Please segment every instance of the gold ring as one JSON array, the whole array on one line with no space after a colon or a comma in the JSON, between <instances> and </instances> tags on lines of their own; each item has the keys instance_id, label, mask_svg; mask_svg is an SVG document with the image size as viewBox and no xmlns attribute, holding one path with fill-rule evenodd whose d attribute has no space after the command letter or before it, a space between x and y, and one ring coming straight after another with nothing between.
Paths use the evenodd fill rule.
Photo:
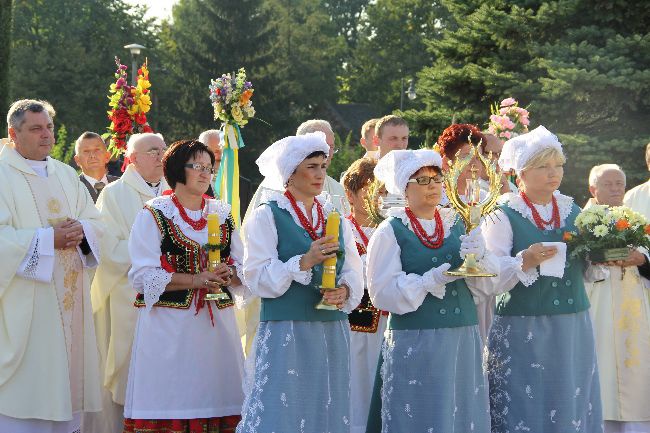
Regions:
<instances>
[{"instance_id":1,"label":"gold ring","mask_svg":"<svg viewBox=\"0 0 650 433\"><path fill-rule=\"evenodd\" d=\"M542 252L541 254L544 258L546 256L546 252Z\"/></svg>"}]
</instances>

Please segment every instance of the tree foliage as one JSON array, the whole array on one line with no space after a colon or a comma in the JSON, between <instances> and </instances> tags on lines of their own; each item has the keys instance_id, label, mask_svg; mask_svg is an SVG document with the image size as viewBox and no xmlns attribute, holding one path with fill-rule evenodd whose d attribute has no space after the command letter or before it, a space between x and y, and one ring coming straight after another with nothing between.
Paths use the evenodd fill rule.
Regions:
<instances>
[{"instance_id":1,"label":"tree foliage","mask_svg":"<svg viewBox=\"0 0 650 433\"><path fill-rule=\"evenodd\" d=\"M144 10L129 5L122 0L23 0L14 4L14 20L10 77L11 77L11 99L30 98L45 99L52 103L57 112L57 121L68 125L68 133L74 136L86 130L102 132L108 125L106 113L108 105L106 96L114 71L114 56L124 57L125 63L130 65L127 51L123 48L125 44L136 41L150 48L155 45L152 22L144 19Z\"/></svg>"},{"instance_id":2,"label":"tree foliage","mask_svg":"<svg viewBox=\"0 0 650 433\"><path fill-rule=\"evenodd\" d=\"M12 0L0 0L0 119L5 119L9 103L9 67L11 48L12 11ZM4 137L5 133L0 133L0 136Z\"/></svg>"},{"instance_id":3,"label":"tree foliage","mask_svg":"<svg viewBox=\"0 0 650 433\"><path fill-rule=\"evenodd\" d=\"M73 161L74 153L74 141L68 141L68 135L67 130L64 124L61 124L57 131L57 137L54 145L50 154L51 157L58 160L63 162L69 164Z\"/></svg>"},{"instance_id":4,"label":"tree foliage","mask_svg":"<svg viewBox=\"0 0 650 433\"><path fill-rule=\"evenodd\" d=\"M426 104L425 110L409 111L408 116L418 131L433 138L454 119L458 122L475 123L482 127L488 121L490 104L510 95L517 98L523 106L529 106L533 127L540 123L563 137L569 157L563 189L581 199L585 199L587 174L592 164L615 160L623 165L633 184L645 170L639 161L643 145L650 135L650 125L645 121L650 103L646 96L650 90L650 37L644 24L650 21L650 6L641 5L632 13L616 1L600 0L596 1L576 0L549 1L533 0L505 1L469 1L445 0L444 4L452 15L441 39L430 39L426 42L435 61L420 72L418 90Z\"/></svg>"},{"instance_id":5,"label":"tree foliage","mask_svg":"<svg viewBox=\"0 0 650 433\"><path fill-rule=\"evenodd\" d=\"M167 74L161 81L163 90L160 95L162 111L161 115L165 121L166 132L175 138L196 137L203 130L215 127L214 115L210 104L208 87L211 80L223 74L236 71L243 66L256 87L254 99L260 115L264 116L260 101L267 92L265 67L269 60L269 28L259 0L224 0L220 1L194 0L181 0L173 7L172 20L162 25L160 53L163 67Z\"/></svg>"},{"instance_id":6,"label":"tree foliage","mask_svg":"<svg viewBox=\"0 0 650 433\"><path fill-rule=\"evenodd\" d=\"M368 102L380 108L381 112L389 113L399 107L402 88L402 79L407 80L414 78L420 69L432 63L434 57L426 51L425 38L436 39L440 34L447 11L438 1L414 0L378 0L369 5L359 30L358 42L351 56L346 62L345 69L340 78L341 93L340 99L347 102Z\"/></svg>"},{"instance_id":7,"label":"tree foliage","mask_svg":"<svg viewBox=\"0 0 650 433\"><path fill-rule=\"evenodd\" d=\"M419 139L429 146L451 121L487 124L490 104L512 95L531 111L532 128L542 123L562 138L569 158L563 189L584 199L588 169L594 164L615 161L624 166L631 186L646 178L641 149L650 139L649 105L650 83L650 3L618 0L214 0L178 0L170 19L159 26L144 18L144 10L120 0L25 0L15 3L11 46L0 42L0 59L6 59L8 46L12 51L10 66L11 99L27 97L51 100L58 112L57 123L64 123L71 138L86 130L103 131L106 126L107 89L112 80L115 54L131 65L124 44L135 42L145 45L151 71L153 107L150 118L153 128L165 135L167 142L197 136L201 130L220 126L214 120L208 96L209 79L244 66L255 86L254 101L259 121L254 121L243 130L247 149L240 154L242 171L256 178L255 159L261 150L277 138L294 133L298 124L319 112L317 107L336 102L370 103L376 112L395 112L409 79L416 77L417 100L404 99L405 114ZM337 172L356 155L342 148L331 166ZM6 37L7 8L1 7L0 26ZM0 99L2 94L2 69L0 64Z\"/></svg>"}]
</instances>

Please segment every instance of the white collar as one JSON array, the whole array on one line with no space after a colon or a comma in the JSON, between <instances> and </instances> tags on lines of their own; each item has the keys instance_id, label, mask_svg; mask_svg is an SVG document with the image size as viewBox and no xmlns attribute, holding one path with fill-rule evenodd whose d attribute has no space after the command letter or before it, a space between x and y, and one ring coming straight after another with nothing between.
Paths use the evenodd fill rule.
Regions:
<instances>
[{"instance_id":1,"label":"white collar","mask_svg":"<svg viewBox=\"0 0 650 433\"><path fill-rule=\"evenodd\" d=\"M288 198L283 194L285 193L272 190L264 190L261 196L261 203L267 203L270 201L275 201L279 208L283 209L289 212L297 225L300 225L300 221ZM338 212L334 205L331 202L330 195L324 191L315 198L320 202L323 207L323 212L325 219L332 212ZM297 204L301 211L306 214L306 209L304 205L301 201L296 201ZM312 206L312 218L316 217L316 207ZM319 228L318 232L320 233L323 228Z\"/></svg>"},{"instance_id":2,"label":"white collar","mask_svg":"<svg viewBox=\"0 0 650 433\"><path fill-rule=\"evenodd\" d=\"M519 194L509 193L504 194L503 201L506 202L509 207L534 223L534 221L531 210ZM560 226L562 227L566 224L566 220L572 211L574 200L573 198L562 194L558 191L554 191L554 196L557 202L560 215ZM553 207L551 202L545 205L541 205L533 204L538 211L541 210L547 212Z\"/></svg>"},{"instance_id":3,"label":"white collar","mask_svg":"<svg viewBox=\"0 0 650 433\"><path fill-rule=\"evenodd\" d=\"M140 183L144 187L150 190L155 198L156 197L161 195L163 191L163 184L164 176L160 179L157 186L155 187L150 186L149 184L135 168L132 164L127 167L127 171L130 171L129 168L132 167L132 173L136 179L140 179L136 183ZM125 173L126 175L126 170Z\"/></svg>"},{"instance_id":4,"label":"white collar","mask_svg":"<svg viewBox=\"0 0 650 433\"><path fill-rule=\"evenodd\" d=\"M105 187L108 183L107 177L106 173L102 178L103 179L98 180L84 173L82 173L82 174L87 181L94 187L95 184L101 181L104 185Z\"/></svg>"},{"instance_id":5,"label":"white collar","mask_svg":"<svg viewBox=\"0 0 650 433\"><path fill-rule=\"evenodd\" d=\"M158 210L160 210L165 217L172 220L173 222L184 230L187 229L193 230L182 218L178 209L171 199L171 196L160 196L152 199L147 202L148 205ZM231 205L218 199L217 201L217 213L220 223L223 224L230 214L231 209ZM186 209L187 213L192 216L198 216L200 211L194 211Z\"/></svg>"},{"instance_id":6,"label":"white collar","mask_svg":"<svg viewBox=\"0 0 650 433\"><path fill-rule=\"evenodd\" d=\"M48 172L47 167L48 163L47 159L43 161L25 159L25 162L35 171L38 176L43 177L48 177Z\"/></svg>"}]
</instances>

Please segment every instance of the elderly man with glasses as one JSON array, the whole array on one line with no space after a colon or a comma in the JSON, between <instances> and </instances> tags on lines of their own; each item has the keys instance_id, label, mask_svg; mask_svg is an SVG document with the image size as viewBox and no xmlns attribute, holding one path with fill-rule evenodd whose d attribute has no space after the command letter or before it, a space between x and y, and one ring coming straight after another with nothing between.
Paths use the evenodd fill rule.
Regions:
<instances>
[{"instance_id":1,"label":"elderly man with glasses","mask_svg":"<svg viewBox=\"0 0 650 433\"><path fill-rule=\"evenodd\" d=\"M127 273L131 266L128 250L128 241L135 218L146 202L160 195L169 188L163 176L162 158L167 147L161 134L144 133L132 135L128 141L126 155L130 162L121 178L105 187L96 203L106 230L101 244L102 258L91 287L91 296L99 350L101 360L104 408L104 412L99 415L94 414L84 417L84 428L88 431L121 432L123 428L123 411L131 348L137 313L133 305L135 293L128 281Z\"/></svg>"}]
</instances>

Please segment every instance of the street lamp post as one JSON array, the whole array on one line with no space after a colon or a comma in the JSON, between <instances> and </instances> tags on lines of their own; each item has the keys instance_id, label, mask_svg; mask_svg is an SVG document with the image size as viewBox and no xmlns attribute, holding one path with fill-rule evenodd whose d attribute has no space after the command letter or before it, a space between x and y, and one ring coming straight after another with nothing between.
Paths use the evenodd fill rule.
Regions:
<instances>
[{"instance_id":1,"label":"street lamp post","mask_svg":"<svg viewBox=\"0 0 650 433\"><path fill-rule=\"evenodd\" d=\"M410 79L409 81L409 85L408 90L405 91L404 86L404 79L402 76L401 81L400 104L400 111L403 111L404 97L405 93L407 95L408 99L412 101L416 99L418 97L417 96L414 83L415 79Z\"/></svg>"},{"instance_id":2,"label":"street lamp post","mask_svg":"<svg viewBox=\"0 0 650 433\"><path fill-rule=\"evenodd\" d=\"M132 76L131 85L136 86L137 70L137 66L136 57L142 52L140 51L147 48L141 45L133 43L134 44L125 45L124 48L129 50L131 54L132 64Z\"/></svg>"}]
</instances>

